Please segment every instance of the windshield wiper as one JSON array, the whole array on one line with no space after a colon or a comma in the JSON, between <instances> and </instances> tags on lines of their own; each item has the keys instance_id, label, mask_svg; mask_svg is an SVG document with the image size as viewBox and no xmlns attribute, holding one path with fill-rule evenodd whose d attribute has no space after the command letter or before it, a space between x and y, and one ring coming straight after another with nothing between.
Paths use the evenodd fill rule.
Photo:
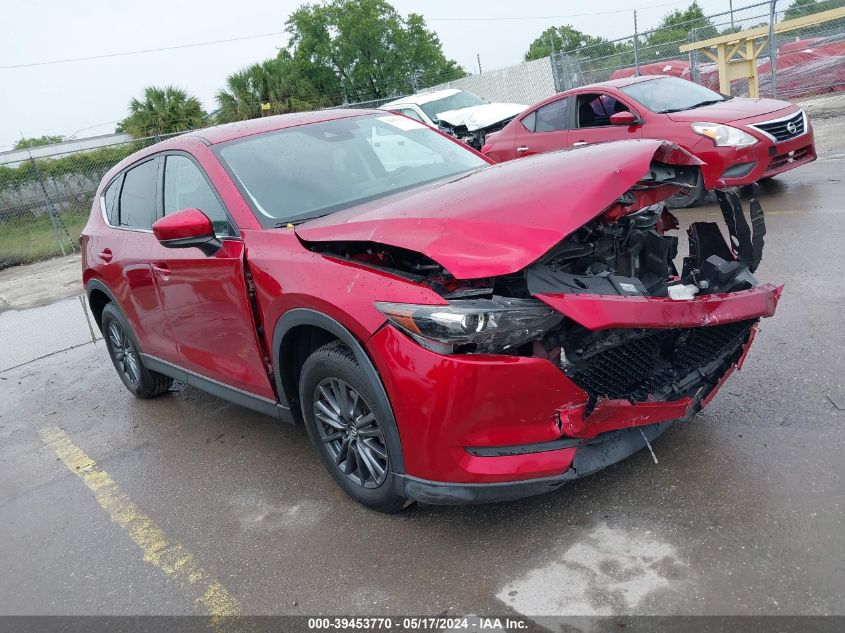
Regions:
<instances>
[{"instance_id":1,"label":"windshield wiper","mask_svg":"<svg viewBox=\"0 0 845 633\"><path fill-rule=\"evenodd\" d=\"M289 226L295 226L312 220L330 215L330 213L323 213L325 214L315 215L278 222L274 224L274 228L285 228Z\"/></svg>"},{"instance_id":2,"label":"windshield wiper","mask_svg":"<svg viewBox=\"0 0 845 633\"><path fill-rule=\"evenodd\" d=\"M658 113L671 113L684 111L718 103L727 100L725 99L712 100L708 100L697 103L689 106L678 108L667 109L659 111Z\"/></svg>"}]
</instances>

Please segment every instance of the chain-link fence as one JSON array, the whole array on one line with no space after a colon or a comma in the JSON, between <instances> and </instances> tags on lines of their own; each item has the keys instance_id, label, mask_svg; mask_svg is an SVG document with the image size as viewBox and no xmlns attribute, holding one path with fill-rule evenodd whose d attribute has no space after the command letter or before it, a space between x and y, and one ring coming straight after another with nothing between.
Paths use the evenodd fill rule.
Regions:
<instances>
[{"instance_id":1,"label":"chain-link fence","mask_svg":"<svg viewBox=\"0 0 845 633\"><path fill-rule=\"evenodd\" d=\"M682 55L678 49L682 45L757 27L771 28L786 20L845 6L845 0L822 0L796 7L788 0L770 0L691 20L674 22L670 26L641 32L637 30L635 16L632 25L634 33L627 37L570 50L553 52L550 59L557 90L561 91L582 85L635 75L670 75L692 80L718 91L719 87L718 68L701 51ZM845 18L774 35L758 59L760 96L795 98L845 89ZM748 95L747 81L738 80L730 87L733 95ZM772 65L771 51L777 51Z\"/></svg>"},{"instance_id":2,"label":"chain-link fence","mask_svg":"<svg viewBox=\"0 0 845 633\"><path fill-rule=\"evenodd\" d=\"M55 151L45 148L29 151L6 152L6 159L0 158L0 269L77 252L79 235L87 220L98 184L107 171L126 156L163 138L163 137L126 141L82 151L62 151L62 145L54 146Z\"/></svg>"}]
</instances>

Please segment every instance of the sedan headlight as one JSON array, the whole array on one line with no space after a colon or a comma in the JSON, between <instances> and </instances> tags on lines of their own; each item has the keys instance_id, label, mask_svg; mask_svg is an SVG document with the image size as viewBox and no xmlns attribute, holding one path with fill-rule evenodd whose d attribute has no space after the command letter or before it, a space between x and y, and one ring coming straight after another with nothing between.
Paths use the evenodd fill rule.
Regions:
<instances>
[{"instance_id":1,"label":"sedan headlight","mask_svg":"<svg viewBox=\"0 0 845 633\"><path fill-rule=\"evenodd\" d=\"M425 305L376 302L376 307L387 317L389 321L427 349L444 354L467 352L472 353L504 353L539 337L562 320L563 316L541 302L533 299L513 299L501 297L491 299L450 301L447 305Z\"/></svg>"},{"instance_id":2,"label":"sedan headlight","mask_svg":"<svg viewBox=\"0 0 845 633\"><path fill-rule=\"evenodd\" d=\"M741 147L746 147L754 144L759 141L753 136L740 129L728 125L705 122L699 122L691 124L693 131L712 140L716 146Z\"/></svg>"}]
</instances>

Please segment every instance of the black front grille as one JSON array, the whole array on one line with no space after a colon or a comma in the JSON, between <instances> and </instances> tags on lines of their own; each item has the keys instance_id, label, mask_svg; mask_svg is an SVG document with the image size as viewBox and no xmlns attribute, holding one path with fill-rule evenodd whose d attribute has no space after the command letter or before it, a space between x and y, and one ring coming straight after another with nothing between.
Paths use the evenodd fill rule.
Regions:
<instances>
[{"instance_id":1,"label":"black front grille","mask_svg":"<svg viewBox=\"0 0 845 633\"><path fill-rule=\"evenodd\" d=\"M758 123L751 126L770 135L775 138L778 143L802 135L805 131L803 111L800 111L790 118L770 122Z\"/></svg>"},{"instance_id":2,"label":"black front grille","mask_svg":"<svg viewBox=\"0 0 845 633\"><path fill-rule=\"evenodd\" d=\"M641 402L649 399L670 400L692 394L705 384L714 383L724 372L729 364L738 358L741 347L747 340L755 319L715 326L668 330L614 330L603 332L601 338L577 353L567 355L567 363L564 367L565 373L594 400L603 397ZM617 339L622 341L617 344L607 344Z\"/></svg>"}]
</instances>

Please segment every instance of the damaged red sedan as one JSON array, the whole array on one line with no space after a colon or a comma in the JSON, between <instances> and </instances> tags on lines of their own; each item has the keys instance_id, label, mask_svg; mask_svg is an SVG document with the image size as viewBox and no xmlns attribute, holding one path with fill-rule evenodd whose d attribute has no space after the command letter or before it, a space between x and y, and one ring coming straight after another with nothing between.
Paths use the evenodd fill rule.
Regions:
<instances>
[{"instance_id":1,"label":"damaged red sedan","mask_svg":"<svg viewBox=\"0 0 845 633\"><path fill-rule=\"evenodd\" d=\"M116 166L104 178L83 235L83 274L87 296L120 379L132 394L144 399L167 392L174 379L305 428L327 470L349 496L379 511L397 511L412 501L451 503L496 501L543 493L616 462L644 447L674 421L689 419L712 398L728 375L743 363L760 318L773 315L781 288L755 281L765 230L760 204L751 199L748 221L736 193L719 191L729 240L715 223L697 222L688 229L689 253L677 271L678 223L661 202L694 181L699 161L676 145L654 140L623 141L497 165L449 137L407 118L378 111L334 111L272 117L197 131L141 150Z\"/></svg>"}]
</instances>

